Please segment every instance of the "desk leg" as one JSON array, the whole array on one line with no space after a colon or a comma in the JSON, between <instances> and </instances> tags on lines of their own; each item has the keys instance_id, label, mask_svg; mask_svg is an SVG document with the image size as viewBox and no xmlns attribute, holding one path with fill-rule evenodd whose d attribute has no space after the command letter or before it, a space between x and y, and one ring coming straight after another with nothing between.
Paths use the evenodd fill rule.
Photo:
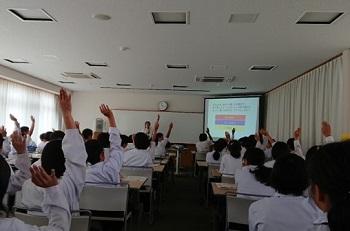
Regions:
<instances>
[{"instance_id":1,"label":"desk leg","mask_svg":"<svg viewBox=\"0 0 350 231\"><path fill-rule=\"evenodd\" d=\"M178 175L179 173L179 160L180 152L178 148L177 152L176 161L176 169L175 174Z\"/></svg>"}]
</instances>

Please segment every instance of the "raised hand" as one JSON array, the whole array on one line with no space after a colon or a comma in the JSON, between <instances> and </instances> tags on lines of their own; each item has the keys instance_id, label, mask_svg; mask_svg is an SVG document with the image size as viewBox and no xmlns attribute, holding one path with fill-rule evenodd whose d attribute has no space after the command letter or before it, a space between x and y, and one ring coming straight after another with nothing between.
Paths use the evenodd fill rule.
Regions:
<instances>
[{"instance_id":1,"label":"raised hand","mask_svg":"<svg viewBox=\"0 0 350 231\"><path fill-rule=\"evenodd\" d=\"M158 114L157 114L157 119L158 123L160 119L160 115Z\"/></svg>"},{"instance_id":2,"label":"raised hand","mask_svg":"<svg viewBox=\"0 0 350 231\"><path fill-rule=\"evenodd\" d=\"M77 121L75 121L75 125L78 130L80 130L80 123Z\"/></svg>"},{"instance_id":3,"label":"raised hand","mask_svg":"<svg viewBox=\"0 0 350 231\"><path fill-rule=\"evenodd\" d=\"M67 93L67 91L62 88L61 88L59 97L59 101L60 107L62 111L63 114L71 113L72 109L71 102L71 95Z\"/></svg>"},{"instance_id":4,"label":"raised hand","mask_svg":"<svg viewBox=\"0 0 350 231\"><path fill-rule=\"evenodd\" d=\"M172 129L173 127L173 123L172 121L169 125L169 129Z\"/></svg>"},{"instance_id":5,"label":"raised hand","mask_svg":"<svg viewBox=\"0 0 350 231\"><path fill-rule=\"evenodd\" d=\"M31 114L30 120L31 118L32 123L35 123L35 119Z\"/></svg>"},{"instance_id":6,"label":"raised hand","mask_svg":"<svg viewBox=\"0 0 350 231\"><path fill-rule=\"evenodd\" d=\"M0 133L3 137L4 139L7 135L7 132L5 127L2 125L0 128Z\"/></svg>"},{"instance_id":7,"label":"raised hand","mask_svg":"<svg viewBox=\"0 0 350 231\"><path fill-rule=\"evenodd\" d=\"M15 122L17 122L17 119L14 115L10 114L10 119Z\"/></svg>"},{"instance_id":8,"label":"raised hand","mask_svg":"<svg viewBox=\"0 0 350 231\"><path fill-rule=\"evenodd\" d=\"M209 128L206 128L206 133L209 134L210 132Z\"/></svg>"},{"instance_id":9,"label":"raised hand","mask_svg":"<svg viewBox=\"0 0 350 231\"><path fill-rule=\"evenodd\" d=\"M325 121L322 122L321 130L322 134L326 137L332 136L331 135L331 127L329 123Z\"/></svg>"},{"instance_id":10,"label":"raised hand","mask_svg":"<svg viewBox=\"0 0 350 231\"><path fill-rule=\"evenodd\" d=\"M110 125L110 127L116 127L116 124L114 116L112 110L107 106L109 105L101 104L99 108L101 113L107 117L109 121Z\"/></svg>"},{"instance_id":11,"label":"raised hand","mask_svg":"<svg viewBox=\"0 0 350 231\"><path fill-rule=\"evenodd\" d=\"M47 174L45 170L40 166L39 167L34 165L34 166L30 168L30 170L32 177L32 182L36 185L43 188L48 188L53 186L58 185L58 181L56 176L55 175L55 171L53 168L51 171L51 175Z\"/></svg>"},{"instance_id":12,"label":"raised hand","mask_svg":"<svg viewBox=\"0 0 350 231\"><path fill-rule=\"evenodd\" d=\"M12 144L15 149L17 153L18 154L22 154L26 153L26 139L22 137L21 133L18 131L14 131L12 135L11 136Z\"/></svg>"},{"instance_id":13,"label":"raised hand","mask_svg":"<svg viewBox=\"0 0 350 231\"><path fill-rule=\"evenodd\" d=\"M301 135L301 128L297 128L294 132L294 138L295 140L299 140Z\"/></svg>"}]
</instances>

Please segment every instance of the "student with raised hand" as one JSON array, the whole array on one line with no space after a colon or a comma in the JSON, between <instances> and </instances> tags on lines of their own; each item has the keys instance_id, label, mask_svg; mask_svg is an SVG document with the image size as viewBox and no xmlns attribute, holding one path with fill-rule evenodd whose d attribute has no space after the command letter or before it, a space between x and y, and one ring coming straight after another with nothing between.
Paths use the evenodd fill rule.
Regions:
<instances>
[{"instance_id":1,"label":"student with raised hand","mask_svg":"<svg viewBox=\"0 0 350 231\"><path fill-rule=\"evenodd\" d=\"M225 150L227 146L227 143L225 139L221 138L214 142L214 146L213 151L207 153L206 158L206 162L210 164L220 164L222 156L224 155Z\"/></svg>"},{"instance_id":2,"label":"student with raised hand","mask_svg":"<svg viewBox=\"0 0 350 231\"><path fill-rule=\"evenodd\" d=\"M84 141L85 142L92 139L93 135L93 131L91 129L87 128L85 128L84 130L83 128L82 134Z\"/></svg>"},{"instance_id":3,"label":"student with raised hand","mask_svg":"<svg viewBox=\"0 0 350 231\"><path fill-rule=\"evenodd\" d=\"M224 175L226 174L229 175L234 175L236 171L237 170L242 168L241 151L242 150L241 146L239 142L235 140L232 140L228 145L228 149L230 153L231 154L225 155L221 158L220 169L219 171Z\"/></svg>"},{"instance_id":4,"label":"student with raised hand","mask_svg":"<svg viewBox=\"0 0 350 231\"><path fill-rule=\"evenodd\" d=\"M21 127L17 119L14 115L10 114L10 118L13 122L14 121L16 129L21 132L22 136L25 137L26 141L26 145L28 149L28 147L32 147L36 148L36 144L35 143L31 138L32 135L35 127L35 119L32 115L30 118L32 122L30 128L26 126L23 126ZM15 150L12 150L12 154L15 154ZM28 151L32 151L32 150L28 150ZM34 151L35 151L35 149L33 150Z\"/></svg>"},{"instance_id":5,"label":"student with raised hand","mask_svg":"<svg viewBox=\"0 0 350 231\"><path fill-rule=\"evenodd\" d=\"M271 197L262 199L252 204L249 209L249 230L254 231L275 231L316 230L328 230L327 225L323 224L327 222L325 213L315 208L308 198L303 197L303 192L308 188L308 179L304 160L299 156L290 154L277 159L272 171L271 180L271 185L277 192Z\"/></svg>"},{"instance_id":6,"label":"student with raised hand","mask_svg":"<svg viewBox=\"0 0 350 231\"><path fill-rule=\"evenodd\" d=\"M264 166L269 168L273 168L275 161L280 157L291 153L290 152L288 145L286 143L279 141L277 142L275 142L271 150L272 160L265 162Z\"/></svg>"},{"instance_id":7,"label":"student with raised hand","mask_svg":"<svg viewBox=\"0 0 350 231\"><path fill-rule=\"evenodd\" d=\"M7 137L7 132L5 127L3 126L1 126L0 129L0 133L2 136L3 141L2 142L2 146L1 153L4 157L8 157L9 152L10 154L11 148L11 143L9 139L9 137Z\"/></svg>"},{"instance_id":8,"label":"student with raised hand","mask_svg":"<svg viewBox=\"0 0 350 231\"><path fill-rule=\"evenodd\" d=\"M201 133L199 136L199 142L196 143L196 150L197 152L201 152L205 153L209 152L212 145L214 144L213 139L210 133L209 128L207 128L206 131L206 133ZM209 141L208 139L209 136Z\"/></svg>"},{"instance_id":9,"label":"student with raised hand","mask_svg":"<svg viewBox=\"0 0 350 231\"><path fill-rule=\"evenodd\" d=\"M294 136L295 137L288 139L287 144L290 150L290 153L295 154L305 159L305 158L301 145L300 140L301 132L301 128L299 128L294 131Z\"/></svg>"},{"instance_id":10,"label":"student with raised hand","mask_svg":"<svg viewBox=\"0 0 350 231\"><path fill-rule=\"evenodd\" d=\"M166 146L169 141L168 140L171 134L173 128L173 124L172 121L169 125L168 130L165 136L165 139L163 133L156 133L156 141L155 139L156 146L155 153L155 157L164 157L166 153Z\"/></svg>"},{"instance_id":11,"label":"student with raised hand","mask_svg":"<svg viewBox=\"0 0 350 231\"><path fill-rule=\"evenodd\" d=\"M308 171L311 182L311 186L310 193L317 207L323 211L328 213L328 223L331 231L341 231L350 230L350 182L350 141L333 143L322 146L312 156L308 165Z\"/></svg>"},{"instance_id":12,"label":"student with raised hand","mask_svg":"<svg viewBox=\"0 0 350 231\"><path fill-rule=\"evenodd\" d=\"M274 189L270 187L270 181L271 169L264 166L265 157L264 153L261 149L257 148L248 148L245 153L243 160L243 165L242 169L238 169L235 173L235 182L237 186L237 197L243 197L255 199L259 199L263 197L270 196L274 194Z\"/></svg>"},{"instance_id":13,"label":"student with raised hand","mask_svg":"<svg viewBox=\"0 0 350 231\"><path fill-rule=\"evenodd\" d=\"M119 174L123 164L123 149L121 146L121 140L120 133L116 126L116 122L113 113L110 108L106 105L102 104L100 108L101 113L108 118L109 124L110 125L109 132L109 140L110 144L109 153L109 157L107 160L104 155L102 146L98 142L97 140L92 140L86 142L86 149L88 153L88 161L92 155L96 158L91 158L99 161L96 163L91 163L92 165L87 168L86 177L86 183L107 183L116 184L120 183L120 178ZM94 141L97 143L97 149L91 148L89 143Z\"/></svg>"},{"instance_id":14,"label":"student with raised hand","mask_svg":"<svg viewBox=\"0 0 350 231\"><path fill-rule=\"evenodd\" d=\"M321 131L324 138L324 139L323 143L326 144L330 143L335 142L334 138L331 133L331 126L327 121L323 121L321 127Z\"/></svg>"}]
</instances>

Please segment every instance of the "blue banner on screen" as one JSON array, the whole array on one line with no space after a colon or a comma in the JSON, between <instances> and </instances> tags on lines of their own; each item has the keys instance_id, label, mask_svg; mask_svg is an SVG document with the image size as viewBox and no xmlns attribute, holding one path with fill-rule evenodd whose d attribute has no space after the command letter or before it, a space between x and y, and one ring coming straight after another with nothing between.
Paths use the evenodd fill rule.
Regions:
<instances>
[{"instance_id":1,"label":"blue banner on screen","mask_svg":"<svg viewBox=\"0 0 350 231\"><path fill-rule=\"evenodd\" d=\"M209 128L211 134L215 140L224 137L226 131L231 133L232 128L235 128L235 139L238 139L242 137L251 135L256 133L259 125L259 97L247 97L243 98L237 98L205 99L205 116L204 127Z\"/></svg>"}]
</instances>

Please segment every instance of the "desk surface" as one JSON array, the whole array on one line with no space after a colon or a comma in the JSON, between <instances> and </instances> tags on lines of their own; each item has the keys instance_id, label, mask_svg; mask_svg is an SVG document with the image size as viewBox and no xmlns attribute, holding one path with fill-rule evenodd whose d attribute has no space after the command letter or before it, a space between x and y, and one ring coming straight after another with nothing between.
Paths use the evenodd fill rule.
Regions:
<instances>
[{"instance_id":1,"label":"desk surface","mask_svg":"<svg viewBox=\"0 0 350 231\"><path fill-rule=\"evenodd\" d=\"M133 189L140 190L143 185L144 185L147 180L147 177L137 176L128 176L121 179L122 183L127 183L129 185L130 189Z\"/></svg>"},{"instance_id":2,"label":"desk surface","mask_svg":"<svg viewBox=\"0 0 350 231\"><path fill-rule=\"evenodd\" d=\"M219 171L219 169L212 169L211 172L212 176L215 177L221 177L222 175Z\"/></svg>"},{"instance_id":3,"label":"desk surface","mask_svg":"<svg viewBox=\"0 0 350 231\"><path fill-rule=\"evenodd\" d=\"M208 163L205 161L197 161L197 165L200 167L208 167Z\"/></svg>"},{"instance_id":4,"label":"desk surface","mask_svg":"<svg viewBox=\"0 0 350 231\"><path fill-rule=\"evenodd\" d=\"M236 186L234 184L222 183L216 183L212 182L211 185L212 185L213 193L216 196L224 196L228 194L234 194L236 191Z\"/></svg>"},{"instance_id":5,"label":"desk surface","mask_svg":"<svg viewBox=\"0 0 350 231\"><path fill-rule=\"evenodd\" d=\"M159 165L161 164L157 165L154 165L153 168L154 173L155 172L162 173L164 171L165 167L165 165Z\"/></svg>"}]
</instances>

